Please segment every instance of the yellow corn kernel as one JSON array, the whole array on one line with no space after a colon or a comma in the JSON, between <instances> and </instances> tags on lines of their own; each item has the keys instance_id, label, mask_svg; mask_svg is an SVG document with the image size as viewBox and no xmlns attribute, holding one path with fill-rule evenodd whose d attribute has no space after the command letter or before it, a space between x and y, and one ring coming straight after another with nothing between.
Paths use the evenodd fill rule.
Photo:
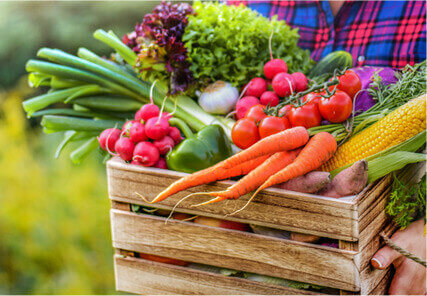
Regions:
<instances>
[{"instance_id":1,"label":"yellow corn kernel","mask_svg":"<svg viewBox=\"0 0 427 296\"><path fill-rule=\"evenodd\" d=\"M411 100L395 110L371 126L352 137L349 140L339 147L334 155L328 162L323 165L321 169L325 171L332 171L345 165L350 164L396 145L414 136L423 131L426 127L426 94Z\"/></svg>"}]
</instances>

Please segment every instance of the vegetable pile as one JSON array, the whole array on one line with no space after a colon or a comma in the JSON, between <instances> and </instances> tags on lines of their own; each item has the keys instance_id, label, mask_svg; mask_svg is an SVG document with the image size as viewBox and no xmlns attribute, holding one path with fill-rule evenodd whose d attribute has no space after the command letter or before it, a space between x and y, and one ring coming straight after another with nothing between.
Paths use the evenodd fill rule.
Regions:
<instances>
[{"instance_id":1,"label":"vegetable pile","mask_svg":"<svg viewBox=\"0 0 427 296\"><path fill-rule=\"evenodd\" d=\"M42 116L41 123L46 133L64 132L64 140L58 146L56 158L69 142L80 145L69 155L76 164L94 150L100 151L107 159L114 155L133 165L150 166L189 173L158 194L150 203L159 202L172 195L189 188L229 178L238 179L228 189L218 192L196 192L190 196L208 195L212 199L195 204L200 206L238 197L253 192L246 206L262 190L271 186L336 198L358 194L366 185L388 174L405 168L409 164L425 161L426 105L426 62L398 69L367 67L351 69L353 62L350 54L342 51L332 52L316 64L309 57L309 52L297 47L299 33L274 17L270 20L243 6L236 7L218 3L196 1L192 4L162 2L129 33L120 39L111 31L96 30L94 37L109 46L114 51L109 58L102 58L86 48L80 48L75 56L57 49L41 48L37 54L41 60L31 60L27 63L30 85L48 90L43 94L25 101L23 106L29 117ZM387 211L402 228L425 206L417 207L425 194L420 184L413 190L404 190L407 178L397 173ZM403 209L409 209L413 215L403 214Z\"/></svg>"}]
</instances>

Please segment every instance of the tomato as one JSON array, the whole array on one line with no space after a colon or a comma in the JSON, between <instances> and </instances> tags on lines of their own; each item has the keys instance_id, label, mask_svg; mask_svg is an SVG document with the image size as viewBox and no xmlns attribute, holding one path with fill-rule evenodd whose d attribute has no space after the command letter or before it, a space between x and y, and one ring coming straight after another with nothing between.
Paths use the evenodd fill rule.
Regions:
<instances>
[{"instance_id":1,"label":"tomato","mask_svg":"<svg viewBox=\"0 0 427 296\"><path fill-rule=\"evenodd\" d=\"M337 123L345 121L351 114L353 109L353 105L352 100L349 95L345 92L340 90L336 90L335 94L328 98L323 98L319 103L319 110L322 117L327 120L333 123Z\"/></svg>"},{"instance_id":2,"label":"tomato","mask_svg":"<svg viewBox=\"0 0 427 296\"><path fill-rule=\"evenodd\" d=\"M289 113L289 112L292 108L292 105L288 104L289 105L286 105L279 110L279 116L288 117Z\"/></svg>"},{"instance_id":3,"label":"tomato","mask_svg":"<svg viewBox=\"0 0 427 296\"><path fill-rule=\"evenodd\" d=\"M353 99L357 92L361 90L361 81L359 77L354 71L348 70L344 73L344 75L338 77L339 81L337 88L345 92Z\"/></svg>"},{"instance_id":4,"label":"tomato","mask_svg":"<svg viewBox=\"0 0 427 296\"><path fill-rule=\"evenodd\" d=\"M265 106L258 104L251 107L246 114L245 118L251 119L252 120L256 123L258 124L263 118L267 116L268 115L264 112Z\"/></svg>"},{"instance_id":5,"label":"tomato","mask_svg":"<svg viewBox=\"0 0 427 296\"><path fill-rule=\"evenodd\" d=\"M300 126L307 128L318 126L321 124L322 119L316 104L311 104L309 103L299 107L294 107L290 110L289 115L289 121L293 127Z\"/></svg>"},{"instance_id":6,"label":"tomato","mask_svg":"<svg viewBox=\"0 0 427 296\"><path fill-rule=\"evenodd\" d=\"M259 127L259 133L261 138L264 138L282 131L291 127L287 118L283 118L274 116L267 116L260 122Z\"/></svg>"},{"instance_id":7,"label":"tomato","mask_svg":"<svg viewBox=\"0 0 427 296\"><path fill-rule=\"evenodd\" d=\"M253 120L247 118L243 118L238 120L234 125L232 129L231 135L233 143L238 147L242 149L246 149L258 141L260 138L257 125Z\"/></svg>"},{"instance_id":8,"label":"tomato","mask_svg":"<svg viewBox=\"0 0 427 296\"><path fill-rule=\"evenodd\" d=\"M311 103L318 104L322 97L320 93L311 92L303 97L302 102L307 102Z\"/></svg>"}]
</instances>

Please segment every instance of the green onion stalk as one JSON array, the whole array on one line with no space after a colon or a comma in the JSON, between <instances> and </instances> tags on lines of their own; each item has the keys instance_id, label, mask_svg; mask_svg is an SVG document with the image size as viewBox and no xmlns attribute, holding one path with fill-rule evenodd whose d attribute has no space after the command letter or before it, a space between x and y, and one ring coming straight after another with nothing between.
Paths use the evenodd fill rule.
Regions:
<instances>
[{"instance_id":1,"label":"green onion stalk","mask_svg":"<svg viewBox=\"0 0 427 296\"><path fill-rule=\"evenodd\" d=\"M37 55L49 61L31 60L27 62L27 71L31 72L30 78L35 86L44 85L48 82L69 82L73 87L55 91L29 100L24 102L24 108L29 115L52 104L60 102L70 103L73 99L90 95L110 95L136 100L142 103L150 103L150 84L139 79L125 67L113 62L105 60L85 48L80 48L77 57L57 49L41 48ZM166 111L183 120L194 130L198 131L207 125L218 122L215 117L207 113L193 100L189 97L181 95L175 96L167 96L167 88L159 82L154 89L152 98L154 103L159 106L163 104ZM133 66L136 60L136 54L125 45L111 32L107 33L101 30L95 31L95 37L113 47L121 57ZM221 124L226 130L231 129L229 125ZM78 85L82 82L87 84Z\"/></svg>"}]
</instances>

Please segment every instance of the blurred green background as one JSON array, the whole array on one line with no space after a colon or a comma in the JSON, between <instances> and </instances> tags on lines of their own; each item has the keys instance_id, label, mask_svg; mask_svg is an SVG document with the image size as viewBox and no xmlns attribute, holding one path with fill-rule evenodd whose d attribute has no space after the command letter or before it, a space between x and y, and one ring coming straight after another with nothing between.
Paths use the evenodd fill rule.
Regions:
<instances>
[{"instance_id":1,"label":"blurred green background","mask_svg":"<svg viewBox=\"0 0 427 296\"><path fill-rule=\"evenodd\" d=\"M91 49L101 55L110 53L107 47L91 37L96 28L112 29L120 36L132 30L137 22L156 5L159 1L127 2L123 1L107 2L49 1L43 2L0 2L0 236L0 294L115 294L109 215L109 206L105 169L99 155L94 154L81 165L73 165L65 152L58 160L52 157L62 135L43 135L36 121L27 121L21 106L23 100L36 92L27 86L25 74L25 62L36 55L37 50L44 46L63 49L74 54L80 45Z\"/></svg>"}]
</instances>

